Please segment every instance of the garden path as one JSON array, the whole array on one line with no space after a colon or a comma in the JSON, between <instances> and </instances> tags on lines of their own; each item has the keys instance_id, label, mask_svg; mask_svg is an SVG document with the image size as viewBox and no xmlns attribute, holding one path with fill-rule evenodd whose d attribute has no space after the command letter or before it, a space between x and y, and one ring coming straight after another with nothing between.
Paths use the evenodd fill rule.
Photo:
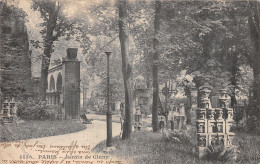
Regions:
<instances>
[{"instance_id":1,"label":"garden path","mask_svg":"<svg viewBox=\"0 0 260 164\"><path fill-rule=\"evenodd\" d=\"M98 157L96 156L94 157L95 154L91 153L86 153L91 149L97 144L102 141L106 139L106 122L104 121L93 120L91 124L86 124L87 128L84 130L79 132L61 135L34 139L30 139L25 141L21 141L13 142L10 146L5 148L1 148L0 159L18 160L22 159L19 157L25 158L29 158L26 160L31 160L42 161L38 163L44 163L42 160L51 160L46 156L45 159L43 155L57 155L56 156L55 160L60 162L62 160L69 160L67 159L63 159L67 156L71 156L70 160L75 160L81 156L84 159L88 155L90 156L88 160L100 160L98 159L94 159ZM121 127L120 123L115 123L113 122L112 126L113 132L113 136L119 135ZM71 152L63 152L56 146L67 146L66 151L69 151L68 146L73 146L78 145L78 148L75 147L69 150ZM20 156L23 155L28 155L32 157L26 156ZM16 148L15 145L21 145ZM86 151L84 152L78 152L80 151ZM50 158L55 156L49 156ZM71 158L75 157L74 159ZM113 157L108 157L111 158Z\"/></svg>"}]
</instances>

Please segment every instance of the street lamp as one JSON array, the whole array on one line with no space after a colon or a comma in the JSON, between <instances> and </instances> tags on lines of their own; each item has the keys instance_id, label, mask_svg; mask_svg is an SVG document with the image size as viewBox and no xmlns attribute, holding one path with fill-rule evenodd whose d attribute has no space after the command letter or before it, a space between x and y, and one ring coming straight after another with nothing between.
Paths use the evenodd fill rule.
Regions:
<instances>
[{"instance_id":1,"label":"street lamp","mask_svg":"<svg viewBox=\"0 0 260 164\"><path fill-rule=\"evenodd\" d=\"M111 54L111 52L105 52L107 56L107 114L106 112L107 120L107 136L106 147L111 147L112 145L112 115L110 109L110 84L109 69L109 57Z\"/></svg>"}]
</instances>

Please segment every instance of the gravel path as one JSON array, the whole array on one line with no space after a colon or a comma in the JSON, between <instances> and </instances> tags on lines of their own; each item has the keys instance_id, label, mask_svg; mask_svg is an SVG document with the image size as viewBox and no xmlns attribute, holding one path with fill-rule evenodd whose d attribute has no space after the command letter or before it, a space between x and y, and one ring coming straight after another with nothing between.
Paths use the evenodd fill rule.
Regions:
<instances>
[{"instance_id":1,"label":"gravel path","mask_svg":"<svg viewBox=\"0 0 260 164\"><path fill-rule=\"evenodd\" d=\"M30 139L26 141L22 141L12 142L9 146L5 143L0 143L0 164L2 160L6 159L11 160L25 160L24 158L30 161L38 161L37 163L45 163L41 160L53 160L64 161L61 163L65 163L64 160L73 160L81 156L82 160L86 160L85 156L89 155L90 156L88 160L99 160L97 156L95 156L91 153L88 152L97 144L102 141L106 139L106 122L104 121L93 120L91 124L86 124L87 128L82 131L74 133L48 137L41 138L35 139ZM119 135L121 127L119 123L115 123L113 122L112 126L113 132L113 136ZM50 159L45 155L50 155L49 157L55 157L51 155L56 155L56 159ZM62 152L63 150L59 147L65 147L64 150L69 152ZM71 159L63 159L67 156L71 156ZM79 146L70 149L69 146L75 146ZM109 157L109 160L116 158ZM17 147L15 146L20 145Z\"/></svg>"},{"instance_id":2,"label":"gravel path","mask_svg":"<svg viewBox=\"0 0 260 164\"><path fill-rule=\"evenodd\" d=\"M56 136L46 137L37 139L33 139L30 141L37 141L50 144L54 143L57 144L69 144L73 141L76 141L83 144L87 144L93 147L100 142L106 139L106 122L104 121L93 120L92 123L93 124L86 124L87 128L84 130L79 132L67 134ZM113 123L112 126L113 131L112 132L113 136L115 136L119 135L121 126L117 123Z\"/></svg>"}]
</instances>

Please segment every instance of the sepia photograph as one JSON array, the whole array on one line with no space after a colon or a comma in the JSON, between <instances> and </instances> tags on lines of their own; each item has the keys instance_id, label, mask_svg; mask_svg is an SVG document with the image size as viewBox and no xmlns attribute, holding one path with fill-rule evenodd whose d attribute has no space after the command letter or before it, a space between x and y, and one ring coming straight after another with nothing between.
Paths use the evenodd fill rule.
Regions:
<instances>
[{"instance_id":1,"label":"sepia photograph","mask_svg":"<svg viewBox=\"0 0 260 164\"><path fill-rule=\"evenodd\" d=\"M0 164L186 164L216 164L221 163L234 164L260 164L260 0L0 0Z\"/></svg>"}]
</instances>

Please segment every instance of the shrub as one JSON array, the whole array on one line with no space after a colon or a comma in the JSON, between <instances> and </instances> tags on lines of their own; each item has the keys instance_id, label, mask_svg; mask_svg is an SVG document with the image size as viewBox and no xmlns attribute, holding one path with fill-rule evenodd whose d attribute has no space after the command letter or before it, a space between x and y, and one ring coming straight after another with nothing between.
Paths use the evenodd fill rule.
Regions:
<instances>
[{"instance_id":1,"label":"shrub","mask_svg":"<svg viewBox=\"0 0 260 164\"><path fill-rule=\"evenodd\" d=\"M208 147L207 148L204 153L205 153L203 157L205 159L211 161L213 160L218 161L226 162L234 160L236 157L236 148L234 147L224 147L223 145L219 145L213 146L211 145Z\"/></svg>"},{"instance_id":2,"label":"shrub","mask_svg":"<svg viewBox=\"0 0 260 164\"><path fill-rule=\"evenodd\" d=\"M21 102L18 104L17 111L17 116L23 119L30 120L45 120L47 119L54 120L56 115L57 114L60 107L56 106L51 106L47 105L45 101L33 100L28 100Z\"/></svg>"},{"instance_id":3,"label":"shrub","mask_svg":"<svg viewBox=\"0 0 260 164\"><path fill-rule=\"evenodd\" d=\"M167 129L164 127L163 127L160 132L161 132L165 141L170 141L182 143L190 143L190 137L189 137L185 134L181 132L171 132Z\"/></svg>"},{"instance_id":4,"label":"shrub","mask_svg":"<svg viewBox=\"0 0 260 164\"><path fill-rule=\"evenodd\" d=\"M173 137L179 138L180 142L182 143L191 144L191 138L184 132L174 132L172 136Z\"/></svg>"},{"instance_id":5,"label":"shrub","mask_svg":"<svg viewBox=\"0 0 260 164\"><path fill-rule=\"evenodd\" d=\"M180 142L180 139L177 137L173 136L173 134L169 132L169 130L164 127L161 129L161 132L165 141L169 141Z\"/></svg>"}]
</instances>

